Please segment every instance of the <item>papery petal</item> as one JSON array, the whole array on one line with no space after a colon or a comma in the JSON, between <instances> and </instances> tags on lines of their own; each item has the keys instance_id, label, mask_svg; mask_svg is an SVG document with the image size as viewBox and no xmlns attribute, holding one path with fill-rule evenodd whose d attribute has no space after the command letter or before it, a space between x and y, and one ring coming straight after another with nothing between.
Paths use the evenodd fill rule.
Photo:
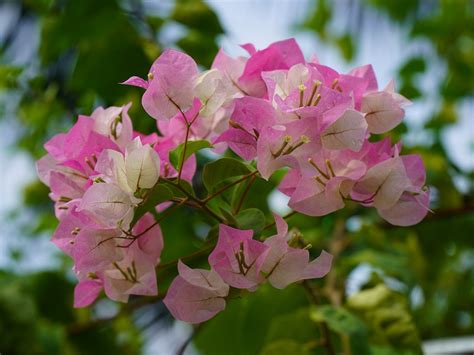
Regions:
<instances>
[{"instance_id":1,"label":"papery petal","mask_svg":"<svg viewBox=\"0 0 474 355\"><path fill-rule=\"evenodd\" d=\"M229 291L229 285L226 284L215 270L192 269L180 261L178 263L178 270L181 277L189 283L195 286L207 289L215 293L216 296L222 297L226 297Z\"/></svg>"},{"instance_id":2,"label":"papery petal","mask_svg":"<svg viewBox=\"0 0 474 355\"><path fill-rule=\"evenodd\" d=\"M257 142L254 136L250 134L239 129L230 128L225 132L220 135L213 143L214 144L223 142L227 143L230 149L239 156L243 159L248 161L254 159L257 154Z\"/></svg>"},{"instance_id":3,"label":"papery petal","mask_svg":"<svg viewBox=\"0 0 474 355\"><path fill-rule=\"evenodd\" d=\"M271 285L276 288L282 289L289 285L302 279L302 273L308 263L309 258L309 254L307 250L291 248L282 256L271 270L267 278Z\"/></svg>"},{"instance_id":4,"label":"papery petal","mask_svg":"<svg viewBox=\"0 0 474 355\"><path fill-rule=\"evenodd\" d=\"M378 89L378 85L374 70L373 69L372 65L369 64L352 69L349 74L358 77L363 78L367 80L367 92L371 92L379 90Z\"/></svg>"},{"instance_id":5,"label":"papery petal","mask_svg":"<svg viewBox=\"0 0 474 355\"><path fill-rule=\"evenodd\" d=\"M331 268L333 257L332 255L323 250L320 255L320 256L315 259L308 264L305 268L302 275L304 279L311 279L324 277L330 270Z\"/></svg>"},{"instance_id":6,"label":"papery petal","mask_svg":"<svg viewBox=\"0 0 474 355\"><path fill-rule=\"evenodd\" d=\"M230 83L239 91L246 94L238 84L238 78L242 75L245 65L246 59L240 58L233 58L229 56L220 48L212 64L211 68L220 70L227 78Z\"/></svg>"},{"instance_id":7,"label":"papery petal","mask_svg":"<svg viewBox=\"0 0 474 355\"><path fill-rule=\"evenodd\" d=\"M158 180L160 173L160 162L159 157L155 150L148 145L144 145L134 149L127 149L125 160L125 168L128 185L134 192L142 188L150 188L154 186Z\"/></svg>"},{"instance_id":8,"label":"papery petal","mask_svg":"<svg viewBox=\"0 0 474 355\"><path fill-rule=\"evenodd\" d=\"M84 280L78 283L74 290L74 308L81 308L86 307L93 303L96 300L102 289L102 284L100 280L92 280Z\"/></svg>"},{"instance_id":9,"label":"papery petal","mask_svg":"<svg viewBox=\"0 0 474 355\"><path fill-rule=\"evenodd\" d=\"M294 39L290 39L282 41L276 42L265 49L258 51L251 56L246 63L244 71L242 75L239 79L239 83L245 88L245 90L250 96L263 97L265 93L265 84L261 77L261 72L282 69L287 69L296 64L305 62L304 57L298 45Z\"/></svg>"},{"instance_id":10,"label":"papery petal","mask_svg":"<svg viewBox=\"0 0 474 355\"><path fill-rule=\"evenodd\" d=\"M50 174L50 188L52 193L59 198L64 197L68 199L73 199L80 198L84 194L85 188L74 181L67 176L59 172L53 171Z\"/></svg>"},{"instance_id":11,"label":"papery petal","mask_svg":"<svg viewBox=\"0 0 474 355\"><path fill-rule=\"evenodd\" d=\"M289 171L284 177L281 181L278 187L278 190L284 194L288 196L291 196L294 192L298 184L302 177L301 171L298 169L290 169Z\"/></svg>"},{"instance_id":12,"label":"papery petal","mask_svg":"<svg viewBox=\"0 0 474 355\"><path fill-rule=\"evenodd\" d=\"M155 71L153 73L154 76L142 98L142 104L146 112L155 119L169 119L178 113L179 109L184 111L191 107L194 99L193 86L194 79L198 73L197 66L193 59L186 54L172 49L166 49L154 64Z\"/></svg>"},{"instance_id":13,"label":"papery petal","mask_svg":"<svg viewBox=\"0 0 474 355\"><path fill-rule=\"evenodd\" d=\"M242 127L246 131L252 134L256 131L259 132L264 128L272 125L276 123L276 111L267 100L247 96L235 100L235 104L231 119Z\"/></svg>"},{"instance_id":14,"label":"papery petal","mask_svg":"<svg viewBox=\"0 0 474 355\"><path fill-rule=\"evenodd\" d=\"M256 53L257 51L255 47L252 43L246 43L239 46L241 47L248 52L249 55L252 55Z\"/></svg>"},{"instance_id":15,"label":"papery petal","mask_svg":"<svg viewBox=\"0 0 474 355\"><path fill-rule=\"evenodd\" d=\"M313 178L306 177L301 179L296 189L292 195L288 204L291 209L310 216L323 216L338 210L344 207L344 202L341 197L339 189L343 179L331 179L335 181L328 186L324 187Z\"/></svg>"},{"instance_id":16,"label":"papery petal","mask_svg":"<svg viewBox=\"0 0 474 355\"><path fill-rule=\"evenodd\" d=\"M223 81L224 80L223 75L218 69L212 69L201 74L196 81L195 90L195 94L200 100L203 106L200 111L200 114L204 116L210 116L216 113L216 112L226 101L228 93Z\"/></svg>"},{"instance_id":17,"label":"papery petal","mask_svg":"<svg viewBox=\"0 0 474 355\"><path fill-rule=\"evenodd\" d=\"M116 184L124 191L129 193L133 192L128 184L125 166L125 160L123 154L117 151L113 150L104 150L99 157L95 167L95 169L98 173L102 174L102 178L107 182Z\"/></svg>"},{"instance_id":18,"label":"papery petal","mask_svg":"<svg viewBox=\"0 0 474 355\"><path fill-rule=\"evenodd\" d=\"M409 179L412 185L420 189L424 186L426 178L426 173L422 159L419 155L406 155L401 157L402 161L405 167L406 172Z\"/></svg>"},{"instance_id":19,"label":"papery petal","mask_svg":"<svg viewBox=\"0 0 474 355\"><path fill-rule=\"evenodd\" d=\"M136 76L133 76L121 83L119 84L134 86L142 88L146 90L148 87L149 86L148 81Z\"/></svg>"},{"instance_id":20,"label":"papery petal","mask_svg":"<svg viewBox=\"0 0 474 355\"><path fill-rule=\"evenodd\" d=\"M216 246L209 256L209 263L214 270L219 274L226 283L233 287L238 288L253 290L263 279L260 274L260 270L263 264L268 251L268 247L262 243L252 239L253 230L238 230L222 224L219 227L219 238ZM244 261L248 268L243 274L236 255L243 255Z\"/></svg>"},{"instance_id":21,"label":"papery petal","mask_svg":"<svg viewBox=\"0 0 474 355\"><path fill-rule=\"evenodd\" d=\"M321 254L317 259L309 262L309 253L307 250L294 248L288 245L288 227L284 219L275 214L275 221L277 225L277 235L270 237L265 240L265 245L269 246L269 251L262 269L271 285L276 288L282 289L292 283L305 279L319 278L325 276L329 271L331 266L332 256L324 251Z\"/></svg>"},{"instance_id":22,"label":"papery petal","mask_svg":"<svg viewBox=\"0 0 474 355\"><path fill-rule=\"evenodd\" d=\"M429 211L429 207L430 191L425 191L418 195L407 192L403 193L399 200L389 209L378 209L378 212L381 217L393 225L402 226L409 226L414 225L422 221Z\"/></svg>"},{"instance_id":23,"label":"papery petal","mask_svg":"<svg viewBox=\"0 0 474 355\"><path fill-rule=\"evenodd\" d=\"M200 323L208 320L213 317L218 313L224 310L226 305L225 298L206 288L196 286L188 282L181 276L177 276L171 284L163 301L170 312L176 319L190 323Z\"/></svg>"},{"instance_id":24,"label":"papery petal","mask_svg":"<svg viewBox=\"0 0 474 355\"><path fill-rule=\"evenodd\" d=\"M91 186L84 195L80 205L80 209L90 212L95 218L106 226L115 227L118 225L126 229L133 217L133 205L129 195L117 186L117 185L105 183L98 183Z\"/></svg>"},{"instance_id":25,"label":"papery petal","mask_svg":"<svg viewBox=\"0 0 474 355\"><path fill-rule=\"evenodd\" d=\"M58 225L54 233L53 233L51 241L60 249L65 253L71 257L75 248L75 237L79 232L85 225L85 220L87 220L87 217L83 216L76 212L76 206L71 206L60 220Z\"/></svg>"},{"instance_id":26,"label":"papery petal","mask_svg":"<svg viewBox=\"0 0 474 355\"><path fill-rule=\"evenodd\" d=\"M364 142L368 126L362 114L354 110L347 110L337 121L330 126L322 133L321 138L323 146L328 149L343 149L348 148L356 152L360 150Z\"/></svg>"},{"instance_id":27,"label":"papery petal","mask_svg":"<svg viewBox=\"0 0 474 355\"><path fill-rule=\"evenodd\" d=\"M140 235L137 242L141 251L150 256L150 258L156 262L156 264L159 262L161 253L163 249L164 242L163 241L162 232L159 224L155 223L155 220L151 214L147 213L137 222L132 231L134 235Z\"/></svg>"},{"instance_id":28,"label":"papery petal","mask_svg":"<svg viewBox=\"0 0 474 355\"><path fill-rule=\"evenodd\" d=\"M387 132L397 126L402 120L404 116L404 111L397 102L393 99L392 95L386 92L377 92L375 93L370 93L363 97L361 111L366 114L365 118L368 124L368 128L371 133L379 134Z\"/></svg>"},{"instance_id":29,"label":"papery petal","mask_svg":"<svg viewBox=\"0 0 474 355\"><path fill-rule=\"evenodd\" d=\"M104 272L104 289L107 296L112 299L121 302L127 302L130 295L135 295L152 296L158 293L156 278L155 263L145 254L140 252L135 247L135 253L132 247L124 259L115 263L112 267ZM136 276L136 280L126 279L122 272L130 272L130 270L135 270ZM122 271L118 270L119 266Z\"/></svg>"},{"instance_id":30,"label":"papery petal","mask_svg":"<svg viewBox=\"0 0 474 355\"><path fill-rule=\"evenodd\" d=\"M352 193L352 197L359 201L367 199L371 201L377 209L387 209L392 207L398 200L402 194L410 185L402 160L399 158L393 158L384 161L376 165L368 170L366 175L359 181L355 185Z\"/></svg>"},{"instance_id":31,"label":"papery petal","mask_svg":"<svg viewBox=\"0 0 474 355\"><path fill-rule=\"evenodd\" d=\"M92 272L99 271L105 268L114 261L120 260L123 256L123 250L118 247L118 238L122 236L121 230L113 229L105 229L101 230L97 229L92 229L88 227L83 227L74 239L74 247L72 255L75 262L76 270L81 271Z\"/></svg>"},{"instance_id":32,"label":"papery petal","mask_svg":"<svg viewBox=\"0 0 474 355\"><path fill-rule=\"evenodd\" d=\"M133 128L131 119L127 112L131 106L131 103L126 105L121 107L109 107L104 110L101 106L95 110L91 116L94 121L93 127L94 131L108 137L112 140L122 149L133 139Z\"/></svg>"}]
</instances>

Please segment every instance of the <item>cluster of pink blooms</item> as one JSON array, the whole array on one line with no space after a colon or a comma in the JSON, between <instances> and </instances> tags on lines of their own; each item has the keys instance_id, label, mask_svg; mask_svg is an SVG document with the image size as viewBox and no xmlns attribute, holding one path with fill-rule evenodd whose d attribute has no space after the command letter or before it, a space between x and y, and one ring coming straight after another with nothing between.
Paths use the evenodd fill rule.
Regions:
<instances>
[{"instance_id":1,"label":"cluster of pink blooms","mask_svg":"<svg viewBox=\"0 0 474 355\"><path fill-rule=\"evenodd\" d=\"M415 224L422 220L428 211L429 192L425 187L425 170L419 155L400 156L401 144L392 146L389 138L373 142L370 135L388 132L402 121L408 100L394 92L393 82L380 91L372 68L369 64L343 75L313 60L307 63L295 40L285 40L258 51L250 44L242 46L249 56L233 58L219 51L210 70L200 73L194 59L181 52L168 49L154 62L146 80L135 76L123 83L144 88L142 104L147 113L157 120L159 134L144 135L134 131L128 112L130 104L122 107L99 108L89 117L82 115L68 133L57 135L45 144L48 154L38 162L38 173L42 181L50 187L59 224L52 241L74 259L74 269L79 281L75 291L75 307L89 306L103 289L110 299L127 302L129 295L157 295L156 271L163 245L161 230L150 212L137 219L136 211L146 200L148 192L162 179L182 179L191 182L196 170L196 161L193 155L178 169L170 163L169 153L185 141L208 140L216 152L222 152L228 147L245 161L256 160L259 175L266 180L280 167L288 170L278 189L290 197L289 206L295 211L312 216L323 216L344 207L346 201L354 201L366 207L375 207L380 216L392 224L403 226ZM221 223L217 245L209 257L210 270L192 269L179 261L178 275L167 292L164 303L176 318L190 322L203 322L224 309L230 288L254 290L266 280L278 289L300 280L322 277L330 270L331 256L323 251L318 258L310 262L308 250L293 247L293 238L282 218L276 215L277 234L263 242L253 239L252 231L235 229ZM168 208L171 202L156 206L158 211Z\"/></svg>"}]
</instances>

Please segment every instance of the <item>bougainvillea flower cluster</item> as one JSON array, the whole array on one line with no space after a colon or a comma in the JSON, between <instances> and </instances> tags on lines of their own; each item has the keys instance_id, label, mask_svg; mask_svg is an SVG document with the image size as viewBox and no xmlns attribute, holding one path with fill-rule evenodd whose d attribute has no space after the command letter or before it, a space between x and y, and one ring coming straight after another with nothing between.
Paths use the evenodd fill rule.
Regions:
<instances>
[{"instance_id":1,"label":"bougainvillea flower cluster","mask_svg":"<svg viewBox=\"0 0 474 355\"><path fill-rule=\"evenodd\" d=\"M395 91L393 81L380 91L372 66L366 65L343 74L314 60L306 61L297 43L292 39L274 43L262 51L249 44L242 46L249 54L234 59L220 50L210 70L200 72L194 60L184 53L170 49L164 51L151 67L146 79L132 77L123 83L143 89L142 104L146 112L157 121L157 132L147 135L134 131L128 112L131 105L96 109L91 116L80 116L69 132L56 135L45 144L47 155L38 161L37 168L40 180L49 186L59 224L51 240L74 261L74 271L79 281L75 290L75 307L84 307L93 303L102 290L113 300L126 302L130 295L158 295L156 272L163 247L163 239L157 214L191 200L211 214L217 215L206 206L207 199L201 200L189 194L181 183L186 182L190 188L196 169L195 149L190 148L192 144L213 149L218 154L230 149L254 170L250 176L268 179L276 170L283 169L287 172L277 189L289 196L289 206L293 211L310 216L323 216L343 208L348 201L375 208L382 218L395 225L406 226L418 223L428 213L429 191L425 186L425 171L421 158L416 155L401 155L401 143L393 145L388 137L378 138L400 124L404 116L404 107L411 103ZM324 251L312 261L307 246L296 243L283 218L275 214L277 234L264 240L258 238L253 231L237 229L231 219L219 218L218 237L208 257L209 269L194 269L177 260L178 275L164 293L164 303L176 318L193 323L206 321L224 309L232 289L255 291L265 282L279 289L302 280L320 278L329 272L332 256ZM163 183L171 185L186 195L181 199L169 193L171 189L156 187Z\"/></svg>"}]
</instances>

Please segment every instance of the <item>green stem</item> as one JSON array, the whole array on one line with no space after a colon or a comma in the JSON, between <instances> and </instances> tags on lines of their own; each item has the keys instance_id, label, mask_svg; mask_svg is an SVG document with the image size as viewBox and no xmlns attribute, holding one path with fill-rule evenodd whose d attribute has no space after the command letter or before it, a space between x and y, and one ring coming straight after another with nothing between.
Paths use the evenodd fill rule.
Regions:
<instances>
[{"instance_id":1,"label":"green stem","mask_svg":"<svg viewBox=\"0 0 474 355\"><path fill-rule=\"evenodd\" d=\"M187 198L182 200L176 204L172 207L168 208L155 222L143 231L138 234L133 236L136 239L145 234L152 229L166 218L179 207L187 202Z\"/></svg>"},{"instance_id":2,"label":"green stem","mask_svg":"<svg viewBox=\"0 0 474 355\"><path fill-rule=\"evenodd\" d=\"M191 126L191 124L189 124L183 112L183 117L185 118L186 124L186 132L184 144L181 156L180 163L178 171L178 174L177 181L179 185L179 181L180 182L186 155L187 145L189 137L190 130Z\"/></svg>"}]
</instances>

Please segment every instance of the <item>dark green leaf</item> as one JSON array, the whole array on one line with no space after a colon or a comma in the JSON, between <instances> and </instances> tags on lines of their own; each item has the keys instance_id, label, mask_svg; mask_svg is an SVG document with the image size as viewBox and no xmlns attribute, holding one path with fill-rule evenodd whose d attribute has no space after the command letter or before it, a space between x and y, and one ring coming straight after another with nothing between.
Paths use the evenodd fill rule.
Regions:
<instances>
[{"instance_id":1,"label":"dark green leaf","mask_svg":"<svg viewBox=\"0 0 474 355\"><path fill-rule=\"evenodd\" d=\"M198 140L196 141L188 141L186 145L186 149L184 157L184 162L193 154L200 150L207 148L211 148L212 146L209 141L205 140ZM184 142L177 147L169 153L169 159L174 168L177 169L181 166L183 158L183 151L185 144Z\"/></svg>"},{"instance_id":2,"label":"dark green leaf","mask_svg":"<svg viewBox=\"0 0 474 355\"><path fill-rule=\"evenodd\" d=\"M204 1L199 0L185 1L187 0L177 1L172 15L172 19L193 29L199 30L199 31L208 35L214 36L218 34L223 33L223 29L216 14L212 10Z\"/></svg>"},{"instance_id":3,"label":"dark green leaf","mask_svg":"<svg viewBox=\"0 0 474 355\"><path fill-rule=\"evenodd\" d=\"M224 217L228 223L235 226L237 225L237 221L233 215L228 209L223 207L224 206L220 206L219 209Z\"/></svg>"},{"instance_id":4,"label":"dark green leaf","mask_svg":"<svg viewBox=\"0 0 474 355\"><path fill-rule=\"evenodd\" d=\"M250 208L240 212L236 217L237 225L240 229L252 229L256 233L261 232L265 226L265 217L264 213L260 210L256 208Z\"/></svg>"},{"instance_id":5,"label":"dark green leaf","mask_svg":"<svg viewBox=\"0 0 474 355\"><path fill-rule=\"evenodd\" d=\"M177 181L176 179L174 180L166 183L166 187L170 189L171 190L174 197L176 197L183 198L189 196L187 195L195 196L195 194L194 190L192 186L188 181L184 180L180 180L179 185L179 187L176 183Z\"/></svg>"},{"instance_id":6,"label":"dark green leaf","mask_svg":"<svg viewBox=\"0 0 474 355\"><path fill-rule=\"evenodd\" d=\"M134 226L139 219L148 212L154 212L157 205L163 202L168 201L173 197L173 192L169 189L167 185L163 184L158 184L147 193L147 197L143 203L135 210L134 217L131 225Z\"/></svg>"},{"instance_id":7,"label":"dark green leaf","mask_svg":"<svg viewBox=\"0 0 474 355\"><path fill-rule=\"evenodd\" d=\"M248 165L236 159L230 158L223 158L210 163L204 166L203 173L202 177L204 185L209 192L213 191L217 188L219 184L228 179L245 175L251 172L251 170Z\"/></svg>"},{"instance_id":8,"label":"dark green leaf","mask_svg":"<svg viewBox=\"0 0 474 355\"><path fill-rule=\"evenodd\" d=\"M261 286L257 292L245 294L241 298L229 300L225 310L209 321L196 336L194 341L197 348L201 353L208 355L242 355L259 354L265 344L265 339L273 320L285 314L290 314L307 304L307 299L302 288L296 285L290 286L283 290L277 290L266 284ZM304 328L312 325L303 323L298 326Z\"/></svg>"},{"instance_id":9,"label":"dark green leaf","mask_svg":"<svg viewBox=\"0 0 474 355\"><path fill-rule=\"evenodd\" d=\"M289 339L279 340L269 344L263 349L260 355L283 355L281 354L290 355L311 355L312 353L305 345L294 341Z\"/></svg>"},{"instance_id":10,"label":"dark green leaf","mask_svg":"<svg viewBox=\"0 0 474 355\"><path fill-rule=\"evenodd\" d=\"M328 305L322 305L312 309L310 315L313 320L317 322L324 322L328 325L329 329L336 333L348 336L350 340L352 351L356 354L366 354L370 353L368 345L368 329L362 320L342 307L335 307Z\"/></svg>"}]
</instances>

